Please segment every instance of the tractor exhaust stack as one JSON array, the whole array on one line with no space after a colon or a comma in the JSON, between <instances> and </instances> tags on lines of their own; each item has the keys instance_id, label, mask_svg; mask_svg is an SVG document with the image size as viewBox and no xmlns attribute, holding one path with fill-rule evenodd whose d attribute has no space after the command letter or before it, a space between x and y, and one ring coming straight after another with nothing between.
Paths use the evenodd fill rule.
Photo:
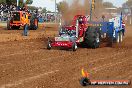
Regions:
<instances>
[{"instance_id":1,"label":"tractor exhaust stack","mask_svg":"<svg viewBox=\"0 0 132 88\"><path fill-rule=\"evenodd\" d=\"M78 29L79 23L78 19L76 22L76 36L78 39L78 31L79 27Z\"/></svg>"}]
</instances>

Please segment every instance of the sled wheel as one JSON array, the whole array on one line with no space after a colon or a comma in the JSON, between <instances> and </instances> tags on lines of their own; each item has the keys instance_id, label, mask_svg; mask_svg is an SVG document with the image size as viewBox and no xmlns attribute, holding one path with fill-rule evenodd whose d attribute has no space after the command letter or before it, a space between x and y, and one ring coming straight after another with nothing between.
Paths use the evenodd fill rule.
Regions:
<instances>
[{"instance_id":1,"label":"sled wheel","mask_svg":"<svg viewBox=\"0 0 132 88\"><path fill-rule=\"evenodd\" d=\"M52 46L51 47L51 43L48 39L47 49L50 50L51 50Z\"/></svg>"},{"instance_id":2,"label":"sled wheel","mask_svg":"<svg viewBox=\"0 0 132 88\"><path fill-rule=\"evenodd\" d=\"M72 51L76 51L77 49L78 48L76 43L73 43L72 47Z\"/></svg>"}]
</instances>

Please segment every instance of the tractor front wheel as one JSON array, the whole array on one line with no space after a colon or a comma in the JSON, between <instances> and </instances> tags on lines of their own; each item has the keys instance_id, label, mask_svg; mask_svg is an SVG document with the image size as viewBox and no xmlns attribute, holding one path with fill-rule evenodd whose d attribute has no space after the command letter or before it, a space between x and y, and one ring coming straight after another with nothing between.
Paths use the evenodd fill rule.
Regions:
<instances>
[{"instance_id":1,"label":"tractor front wheel","mask_svg":"<svg viewBox=\"0 0 132 88\"><path fill-rule=\"evenodd\" d=\"M35 19L35 24L37 30L38 27L38 19Z\"/></svg>"},{"instance_id":2,"label":"tractor front wheel","mask_svg":"<svg viewBox=\"0 0 132 88\"><path fill-rule=\"evenodd\" d=\"M38 26L38 19L36 18L32 18L30 22L30 29L35 30L37 30Z\"/></svg>"}]
</instances>

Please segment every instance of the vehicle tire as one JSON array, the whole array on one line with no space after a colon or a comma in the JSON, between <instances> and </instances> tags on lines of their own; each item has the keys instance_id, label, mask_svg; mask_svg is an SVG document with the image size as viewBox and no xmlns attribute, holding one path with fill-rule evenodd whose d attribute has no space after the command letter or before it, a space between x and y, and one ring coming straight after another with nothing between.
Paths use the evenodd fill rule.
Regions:
<instances>
[{"instance_id":1,"label":"vehicle tire","mask_svg":"<svg viewBox=\"0 0 132 88\"><path fill-rule=\"evenodd\" d=\"M49 50L51 50L52 46L51 47L51 43L52 42L48 41L47 48Z\"/></svg>"},{"instance_id":2,"label":"vehicle tire","mask_svg":"<svg viewBox=\"0 0 132 88\"><path fill-rule=\"evenodd\" d=\"M122 43L123 41L123 32L121 30L119 33L119 42Z\"/></svg>"},{"instance_id":3,"label":"vehicle tire","mask_svg":"<svg viewBox=\"0 0 132 88\"><path fill-rule=\"evenodd\" d=\"M80 83L82 86L86 86L91 84L90 80L87 78L83 78L85 77L81 78Z\"/></svg>"},{"instance_id":4,"label":"vehicle tire","mask_svg":"<svg viewBox=\"0 0 132 88\"><path fill-rule=\"evenodd\" d=\"M21 26L15 26L12 28L17 29L21 28L19 27Z\"/></svg>"},{"instance_id":5,"label":"vehicle tire","mask_svg":"<svg viewBox=\"0 0 132 88\"><path fill-rule=\"evenodd\" d=\"M36 30L38 27L38 19L36 17L35 22Z\"/></svg>"},{"instance_id":6,"label":"vehicle tire","mask_svg":"<svg viewBox=\"0 0 132 88\"><path fill-rule=\"evenodd\" d=\"M35 30L37 30L38 26L38 19L34 18L33 17L30 21L30 29Z\"/></svg>"},{"instance_id":7,"label":"vehicle tire","mask_svg":"<svg viewBox=\"0 0 132 88\"><path fill-rule=\"evenodd\" d=\"M99 47L100 46L101 34L101 30L97 27L88 27L85 33L84 42L87 47L89 47L94 48L94 49Z\"/></svg>"},{"instance_id":8,"label":"vehicle tire","mask_svg":"<svg viewBox=\"0 0 132 88\"><path fill-rule=\"evenodd\" d=\"M8 19L7 24L7 30L11 30L10 21Z\"/></svg>"},{"instance_id":9,"label":"vehicle tire","mask_svg":"<svg viewBox=\"0 0 132 88\"><path fill-rule=\"evenodd\" d=\"M72 51L76 51L77 49L78 48L76 43L73 43L72 47Z\"/></svg>"},{"instance_id":10,"label":"vehicle tire","mask_svg":"<svg viewBox=\"0 0 132 88\"><path fill-rule=\"evenodd\" d=\"M13 26L11 26L11 29L14 30L16 28Z\"/></svg>"}]
</instances>

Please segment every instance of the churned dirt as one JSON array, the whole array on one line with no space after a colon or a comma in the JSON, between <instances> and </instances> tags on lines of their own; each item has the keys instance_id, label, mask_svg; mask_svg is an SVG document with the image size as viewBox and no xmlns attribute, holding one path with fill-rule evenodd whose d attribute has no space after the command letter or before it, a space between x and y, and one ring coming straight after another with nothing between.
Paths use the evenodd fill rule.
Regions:
<instances>
[{"instance_id":1,"label":"churned dirt","mask_svg":"<svg viewBox=\"0 0 132 88\"><path fill-rule=\"evenodd\" d=\"M103 47L96 49L84 48L80 48L75 52L70 51L66 50L57 49L47 50L46 47L47 37L55 36L57 33L57 28L55 27L49 27L44 30L42 29L35 31L34 30L29 32L30 36L25 37L28 39L16 39L15 41L11 40L10 39L10 34L12 34L11 36L18 33L18 37L24 38L21 36L22 30L5 30L1 28L0 33L0 83L0 88L82 88L82 87L79 82L79 81L81 77L81 68L83 68L87 71L88 71L90 75L90 79L97 80L95 79L108 80L110 79L115 80L121 80L119 79L128 80L126 79L132 80L132 26L128 26L126 30L126 32L124 40L122 44L116 45L116 47ZM132 85L128 86L91 86L85 88L132 88ZM4 35L8 35L9 40L5 39L5 42L1 37ZM33 36L38 35L37 38ZM28 38L31 37L33 38Z\"/></svg>"},{"instance_id":2,"label":"churned dirt","mask_svg":"<svg viewBox=\"0 0 132 88\"><path fill-rule=\"evenodd\" d=\"M2 23L2 27L0 24L0 42L15 41L20 41L33 39L44 38L48 36L52 36L52 37L56 35L57 35L56 29L57 31L58 27L58 24L53 23L53 24L48 23L46 24L39 24L39 28L36 30L28 30L28 37L24 36L23 35L24 31L22 27L19 29L7 30L6 26L5 28L6 24L7 23Z\"/></svg>"}]
</instances>

